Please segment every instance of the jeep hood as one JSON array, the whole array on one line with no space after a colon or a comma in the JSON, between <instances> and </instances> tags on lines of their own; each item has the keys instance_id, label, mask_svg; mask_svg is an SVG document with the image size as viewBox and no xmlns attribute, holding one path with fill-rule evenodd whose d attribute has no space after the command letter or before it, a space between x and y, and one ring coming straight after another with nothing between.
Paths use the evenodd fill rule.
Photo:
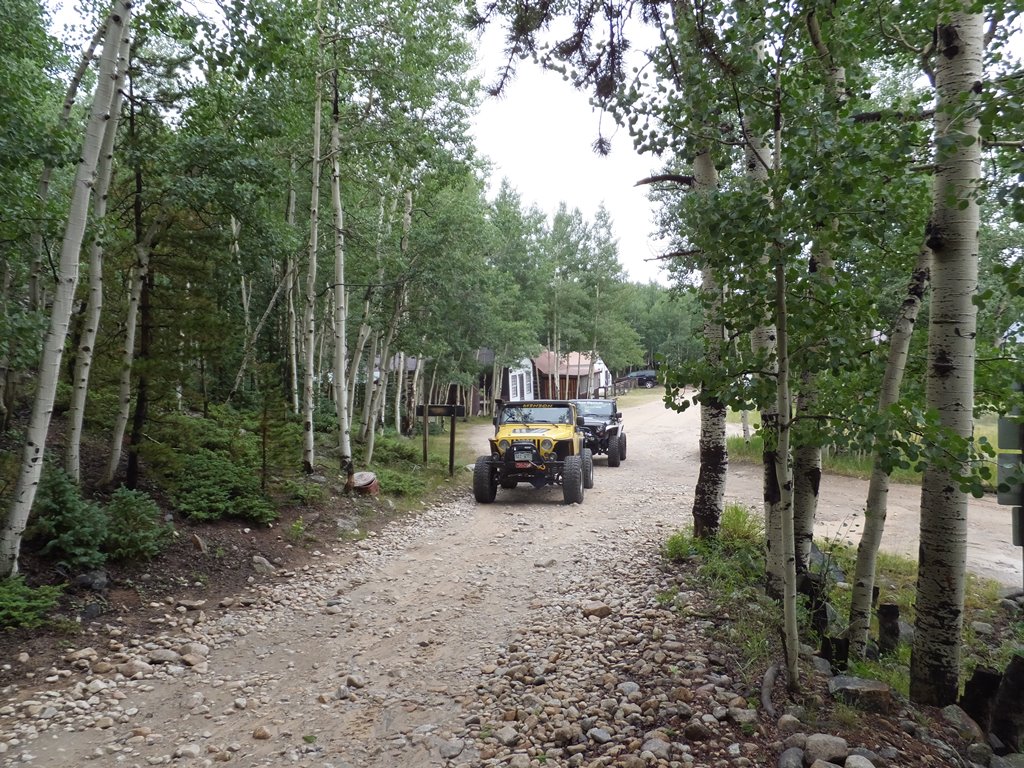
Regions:
<instances>
[{"instance_id":1,"label":"jeep hood","mask_svg":"<svg viewBox=\"0 0 1024 768\"><path fill-rule=\"evenodd\" d=\"M562 440L572 438L574 431L573 425L536 423L532 424L519 424L512 423L501 425L496 435L495 440L506 439L510 440L521 439L528 439L549 438L553 440Z\"/></svg>"}]
</instances>

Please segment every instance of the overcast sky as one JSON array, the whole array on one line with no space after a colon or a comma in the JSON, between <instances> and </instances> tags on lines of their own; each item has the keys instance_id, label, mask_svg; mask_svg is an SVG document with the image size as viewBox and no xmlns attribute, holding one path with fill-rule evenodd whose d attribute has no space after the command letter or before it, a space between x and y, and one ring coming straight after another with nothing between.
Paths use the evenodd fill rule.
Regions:
<instances>
[{"instance_id":1,"label":"overcast sky","mask_svg":"<svg viewBox=\"0 0 1024 768\"><path fill-rule=\"evenodd\" d=\"M518 191L525 206L535 204L551 217L561 201L580 210L589 221L602 202L611 216L619 247L620 260L632 281L668 283L658 262L650 260L662 251L648 235L653 231L651 203L647 199L647 186L633 186L658 168L657 158L636 155L627 131L617 128L610 116L603 117L589 105L587 96L575 90L556 73L545 71L531 61L519 62L516 77L502 98L485 97L473 127L477 147L493 161L492 196L505 176ZM500 38L489 33L482 41L478 55L479 69L485 86L493 83L502 59ZM612 141L612 153L601 157L591 149L601 124Z\"/></svg>"}]
</instances>

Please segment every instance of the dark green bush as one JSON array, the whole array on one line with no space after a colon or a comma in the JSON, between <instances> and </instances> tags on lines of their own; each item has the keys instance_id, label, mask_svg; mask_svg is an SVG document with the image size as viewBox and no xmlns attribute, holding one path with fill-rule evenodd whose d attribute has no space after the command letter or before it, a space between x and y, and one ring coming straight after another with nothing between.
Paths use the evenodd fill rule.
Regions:
<instances>
[{"instance_id":1,"label":"dark green bush","mask_svg":"<svg viewBox=\"0 0 1024 768\"><path fill-rule=\"evenodd\" d=\"M386 468L378 468L376 472L381 490L385 494L397 496L420 496L426 491L426 482L419 476L407 471L398 471Z\"/></svg>"},{"instance_id":2,"label":"dark green bush","mask_svg":"<svg viewBox=\"0 0 1024 768\"><path fill-rule=\"evenodd\" d=\"M409 464L416 465L422 464L422 444L411 440L397 438L390 435L382 435L377 437L374 448L374 465L381 465Z\"/></svg>"},{"instance_id":3,"label":"dark green bush","mask_svg":"<svg viewBox=\"0 0 1024 768\"><path fill-rule=\"evenodd\" d=\"M251 468L235 463L229 456L206 449L201 449L184 458L180 473L174 480L173 502L178 510L194 520L206 521L227 518L241 518L261 523L272 522L278 516L261 490L257 473Z\"/></svg>"},{"instance_id":4,"label":"dark green bush","mask_svg":"<svg viewBox=\"0 0 1024 768\"><path fill-rule=\"evenodd\" d=\"M323 486L307 480L288 480L283 483L282 489L287 495L289 500L306 506L314 506L320 503L324 500L326 494Z\"/></svg>"},{"instance_id":5,"label":"dark green bush","mask_svg":"<svg viewBox=\"0 0 1024 768\"><path fill-rule=\"evenodd\" d=\"M107 536L107 516L97 504L86 501L81 496L78 488L62 470L52 467L46 467L43 473L25 536L26 541L40 544L40 553L55 557L72 570L83 570L100 567L105 563L107 555L102 549Z\"/></svg>"},{"instance_id":6,"label":"dark green bush","mask_svg":"<svg viewBox=\"0 0 1024 768\"><path fill-rule=\"evenodd\" d=\"M62 586L43 586L32 588L25 584L22 577L14 577L0 581L0 629L17 627L34 628L41 626L47 622L47 614L55 608L62 592Z\"/></svg>"},{"instance_id":7,"label":"dark green bush","mask_svg":"<svg viewBox=\"0 0 1024 768\"><path fill-rule=\"evenodd\" d=\"M105 508L108 518L108 532L104 548L113 560L147 560L156 556L169 542L173 534L173 528L162 521L159 507L146 493L121 487L112 496Z\"/></svg>"}]
</instances>

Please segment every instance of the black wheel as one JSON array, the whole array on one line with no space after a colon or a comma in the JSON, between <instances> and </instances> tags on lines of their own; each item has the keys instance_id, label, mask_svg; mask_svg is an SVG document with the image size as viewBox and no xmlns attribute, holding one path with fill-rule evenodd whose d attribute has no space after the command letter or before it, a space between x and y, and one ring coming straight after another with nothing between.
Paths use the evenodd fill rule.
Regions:
<instances>
[{"instance_id":1,"label":"black wheel","mask_svg":"<svg viewBox=\"0 0 1024 768\"><path fill-rule=\"evenodd\" d=\"M654 387L655 383L653 380L648 379L644 383L644 388L649 389Z\"/></svg>"},{"instance_id":2,"label":"black wheel","mask_svg":"<svg viewBox=\"0 0 1024 768\"><path fill-rule=\"evenodd\" d=\"M620 454L621 444L619 438L616 436L608 439L608 467L618 467L621 461L621 452Z\"/></svg>"},{"instance_id":3,"label":"black wheel","mask_svg":"<svg viewBox=\"0 0 1024 768\"><path fill-rule=\"evenodd\" d=\"M478 503L491 503L496 499L497 485L495 473L490 461L490 456L481 456L477 458L474 468L473 479L474 496Z\"/></svg>"},{"instance_id":4,"label":"black wheel","mask_svg":"<svg viewBox=\"0 0 1024 768\"><path fill-rule=\"evenodd\" d=\"M584 494L583 471L582 462L580 456L568 456L565 460L562 477L563 496L565 503L582 503Z\"/></svg>"},{"instance_id":5,"label":"black wheel","mask_svg":"<svg viewBox=\"0 0 1024 768\"><path fill-rule=\"evenodd\" d=\"M515 480L505 480L501 480L499 484L502 489L507 489L507 490L516 488L519 482Z\"/></svg>"},{"instance_id":6,"label":"black wheel","mask_svg":"<svg viewBox=\"0 0 1024 768\"><path fill-rule=\"evenodd\" d=\"M581 455L583 475L583 484L585 489L589 489L594 487L594 482L593 455L591 449L584 449Z\"/></svg>"},{"instance_id":7,"label":"black wheel","mask_svg":"<svg viewBox=\"0 0 1024 768\"><path fill-rule=\"evenodd\" d=\"M618 438L619 450L619 456L621 461L626 460L627 454L627 438L625 434L620 434Z\"/></svg>"}]
</instances>

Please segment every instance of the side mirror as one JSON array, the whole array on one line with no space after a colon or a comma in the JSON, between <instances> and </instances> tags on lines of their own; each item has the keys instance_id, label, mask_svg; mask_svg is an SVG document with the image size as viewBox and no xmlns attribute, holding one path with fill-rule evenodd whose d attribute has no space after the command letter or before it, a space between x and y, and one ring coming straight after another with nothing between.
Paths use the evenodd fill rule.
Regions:
<instances>
[{"instance_id":1,"label":"side mirror","mask_svg":"<svg viewBox=\"0 0 1024 768\"><path fill-rule=\"evenodd\" d=\"M615 416L616 420L621 420L623 416L622 412L616 412Z\"/></svg>"},{"instance_id":2,"label":"side mirror","mask_svg":"<svg viewBox=\"0 0 1024 768\"><path fill-rule=\"evenodd\" d=\"M499 417L496 416L492 417L492 424L495 426L499 425L498 424L498 418Z\"/></svg>"},{"instance_id":3,"label":"side mirror","mask_svg":"<svg viewBox=\"0 0 1024 768\"><path fill-rule=\"evenodd\" d=\"M581 427L585 426L585 421L584 417L578 416L577 415L576 422L576 426Z\"/></svg>"}]
</instances>

